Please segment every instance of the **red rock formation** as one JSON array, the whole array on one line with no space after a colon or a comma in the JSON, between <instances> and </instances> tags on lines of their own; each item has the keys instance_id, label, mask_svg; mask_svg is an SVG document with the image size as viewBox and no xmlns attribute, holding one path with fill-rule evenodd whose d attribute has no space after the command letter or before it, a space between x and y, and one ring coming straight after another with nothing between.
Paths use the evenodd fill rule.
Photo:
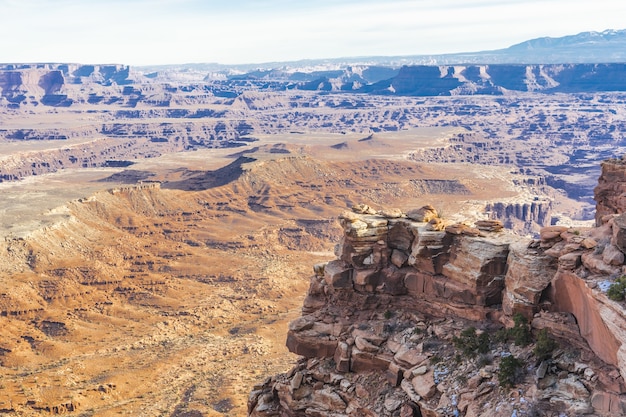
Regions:
<instances>
[{"instance_id":1,"label":"red rock formation","mask_svg":"<svg viewBox=\"0 0 626 417\"><path fill-rule=\"evenodd\" d=\"M603 162L601 166L602 167L601 174L598 180L598 184L594 190L594 197L596 201L596 225L599 226L608 221L607 215L614 214L620 214L626 211L626 159L611 159Z\"/></svg>"},{"instance_id":2,"label":"red rock formation","mask_svg":"<svg viewBox=\"0 0 626 417\"><path fill-rule=\"evenodd\" d=\"M538 242L502 233L498 224L481 223L478 230L462 224L451 225L444 231L436 231L430 223L418 222L388 210L376 216L358 208L340 216L344 237L336 252L338 259L316 269L303 311L305 315L290 326L287 344L290 350L308 358L295 369L304 376L297 389L285 390L284 383L294 387L294 379L278 379L257 389L250 397L250 416L351 415L387 415L382 410L400 413L400 404L410 404L401 411L407 415L442 415L456 411L463 415L501 415L494 410L478 410L471 401L486 394L499 402L492 385L472 381L473 397L460 403L450 382L442 383L450 368L432 366L429 335L437 338L442 352L459 330L458 320L474 320L485 329L500 323L512 323L513 314L521 313L538 329L546 329L556 338L579 350L585 362L575 366L566 358L556 360L562 373L545 378L547 363L535 382L527 381L524 389L536 392L532 400L539 409L547 401L563 413L626 416L626 384L626 316L622 304L608 299L605 285L620 272L625 258L613 255L624 252L622 216L612 218L601 228L580 232L561 227L545 227ZM372 397L365 399L353 396L362 381L371 380L373 374L382 379L378 395L385 395L382 404ZM493 378L494 373L483 369L479 373L481 380ZM401 329L415 327L413 336ZM332 400L334 391L343 401Z\"/></svg>"}]
</instances>

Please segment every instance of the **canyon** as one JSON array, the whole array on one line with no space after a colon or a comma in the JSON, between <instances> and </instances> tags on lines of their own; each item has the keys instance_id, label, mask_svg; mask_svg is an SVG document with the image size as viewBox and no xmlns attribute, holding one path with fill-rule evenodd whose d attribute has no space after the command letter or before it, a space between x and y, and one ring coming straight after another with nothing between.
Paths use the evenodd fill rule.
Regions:
<instances>
[{"instance_id":1,"label":"canyon","mask_svg":"<svg viewBox=\"0 0 626 417\"><path fill-rule=\"evenodd\" d=\"M622 64L381 66L352 64L330 72L271 70L215 72L188 70L135 69L122 65L45 64L0 64L0 328L0 415L60 414L102 416L114 414L184 416L359 415L476 415L479 405L494 415L530 415L534 411L615 415L623 409L622 303L606 298L607 285L621 274L622 226L626 111ZM442 366L456 359L453 338L470 325L489 335L511 325L517 312L527 319L535 335L543 328L561 345L536 383L532 348L493 341L490 364L462 360L454 370ZM530 363L514 397L495 383L502 356L509 353ZM414 213L428 205L438 221Z\"/></svg>"}]
</instances>

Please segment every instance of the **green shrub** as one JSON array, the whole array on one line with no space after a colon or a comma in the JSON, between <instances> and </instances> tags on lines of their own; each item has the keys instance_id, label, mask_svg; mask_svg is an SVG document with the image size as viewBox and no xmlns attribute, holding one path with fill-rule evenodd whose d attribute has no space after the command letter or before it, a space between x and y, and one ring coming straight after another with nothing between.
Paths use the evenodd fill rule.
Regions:
<instances>
[{"instance_id":1,"label":"green shrub","mask_svg":"<svg viewBox=\"0 0 626 417\"><path fill-rule=\"evenodd\" d=\"M550 358L552 355L552 353L557 346L557 344L548 334L547 329L541 329L537 335L537 340L533 352L539 360L544 360Z\"/></svg>"},{"instance_id":2,"label":"green shrub","mask_svg":"<svg viewBox=\"0 0 626 417\"><path fill-rule=\"evenodd\" d=\"M489 336L485 331L479 335L478 335L475 327L469 327L461 332L460 337L454 337L453 340L454 346L462 352L466 357L474 357L477 353L483 354L488 352L490 343Z\"/></svg>"},{"instance_id":3,"label":"green shrub","mask_svg":"<svg viewBox=\"0 0 626 417\"><path fill-rule=\"evenodd\" d=\"M516 313L513 317L514 324L513 328L509 330L510 334L516 346L526 346L531 343L531 335L530 328L527 321L526 317L519 313Z\"/></svg>"},{"instance_id":4,"label":"green shrub","mask_svg":"<svg viewBox=\"0 0 626 417\"><path fill-rule=\"evenodd\" d=\"M498 379L500 386L505 387L511 387L515 385L519 378L521 374L521 369L523 364L521 360L511 355L503 358L500 363L499 371L498 375Z\"/></svg>"},{"instance_id":5,"label":"green shrub","mask_svg":"<svg viewBox=\"0 0 626 417\"><path fill-rule=\"evenodd\" d=\"M611 300L616 301L623 301L625 297L626 293L626 276L623 275L615 280L615 282L611 284L607 291L607 295Z\"/></svg>"}]
</instances>

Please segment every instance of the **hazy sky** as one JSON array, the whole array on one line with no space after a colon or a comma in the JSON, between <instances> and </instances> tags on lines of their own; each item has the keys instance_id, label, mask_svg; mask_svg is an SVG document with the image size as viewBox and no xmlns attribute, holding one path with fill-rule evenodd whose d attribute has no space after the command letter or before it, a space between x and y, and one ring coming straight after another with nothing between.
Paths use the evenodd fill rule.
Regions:
<instances>
[{"instance_id":1,"label":"hazy sky","mask_svg":"<svg viewBox=\"0 0 626 417\"><path fill-rule=\"evenodd\" d=\"M626 1L622 0L311 0L302 1L272 0L0 0L0 62L54 62L146 64L216 62L229 64L372 55L410 55L476 51L502 48L536 37L570 35L585 31L626 28Z\"/></svg>"}]
</instances>

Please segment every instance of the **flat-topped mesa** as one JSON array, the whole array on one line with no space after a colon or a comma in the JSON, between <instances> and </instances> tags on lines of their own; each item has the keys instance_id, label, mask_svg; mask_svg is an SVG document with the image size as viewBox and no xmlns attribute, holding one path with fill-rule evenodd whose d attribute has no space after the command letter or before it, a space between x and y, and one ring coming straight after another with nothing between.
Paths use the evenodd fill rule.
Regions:
<instances>
[{"instance_id":1,"label":"flat-topped mesa","mask_svg":"<svg viewBox=\"0 0 626 417\"><path fill-rule=\"evenodd\" d=\"M582 352L590 377L583 383L572 368L551 377L556 385L549 385L540 376L531 381L527 378L523 389L537 392L532 401L542 402L570 384L581 387L573 397L555 399L565 412L599 415L626 415L626 317L622 303L609 299L606 292L609 283L626 271L624 264L626 249L626 214L610 216L601 227L585 230L554 226L543 228L537 241L503 231L500 221L486 220L473 224L445 224L431 205L405 213L399 210L377 211L360 204L338 217L345 234L334 252L338 259L316 266L303 307L303 316L290 324L287 340L287 348L309 360L300 363L288 376L280 376L255 389L249 399L250 416L307 415L304 411L323 410L341 415L387 415L376 412L368 414L376 404L372 395L368 405L349 389L348 380L339 384L345 373L353 383L374 371L395 390L392 396L403 399L402 416L439 415L437 405L456 393L458 383L437 386L432 381L436 367L428 363L427 336L434 335L441 350L469 319L483 329L513 325L513 315L520 314L528 319L534 329L546 329L553 337ZM501 415L493 411L474 409L466 404L460 415ZM408 327L420 330L412 335L402 330ZM474 397L481 396L480 388L472 387ZM326 401L331 397L337 400L332 407ZM492 397L493 404L507 399ZM326 390L321 398L317 384ZM431 323L445 323L439 328Z\"/></svg>"}]
</instances>

